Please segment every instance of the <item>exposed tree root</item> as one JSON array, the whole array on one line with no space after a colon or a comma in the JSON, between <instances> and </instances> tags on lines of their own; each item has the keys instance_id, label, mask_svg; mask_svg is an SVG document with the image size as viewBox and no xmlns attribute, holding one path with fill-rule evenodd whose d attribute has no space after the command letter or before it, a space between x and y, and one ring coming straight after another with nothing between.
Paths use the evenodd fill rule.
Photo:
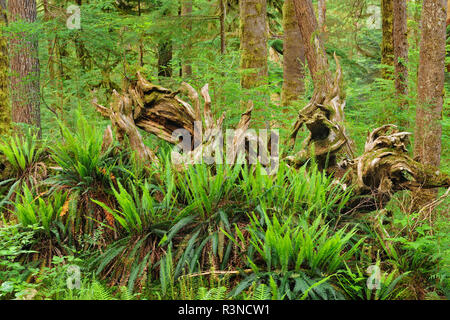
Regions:
<instances>
[{"instance_id":1,"label":"exposed tree root","mask_svg":"<svg viewBox=\"0 0 450 320\"><path fill-rule=\"evenodd\" d=\"M299 130L304 126L310 131L309 135L303 143L303 149L295 155L285 157L289 164L299 168L313 157L321 169L341 180L343 187L353 187L354 197L350 202L351 207L360 211L371 210L383 207L395 192L406 189L450 187L450 177L435 168L421 164L408 156L406 147L410 133L398 131L395 125L386 125L369 132L363 155L354 157L354 144L346 133L344 122L345 95L341 89L342 71L336 56L337 71L333 80L318 82L313 97L308 105L300 111L290 138L290 146L294 145ZM138 128L153 134L164 140L177 145L179 150L172 152L172 160L181 171L188 165L204 162L211 164L218 159L224 159L222 125L226 114L215 120L211 111L211 99L208 92L208 84L202 88L201 93L204 103L202 115L199 95L195 89L184 82L179 91L173 91L151 84L138 73L136 82L129 85L128 91L121 94L114 91L111 107L106 108L94 102L97 110L110 119L119 141L124 144L126 136L131 147L145 163L158 164L158 159L152 150L145 146ZM247 110L242 115L234 136L227 143L226 163L233 163L240 156L245 155L246 163L255 163L248 160L258 160L265 165L271 163L268 152L256 152L269 149L267 141L263 141L249 128L253 104L249 101ZM105 149L112 141L112 132L109 126L105 131L104 140ZM179 92L185 92L191 101L192 105L176 97Z\"/></svg>"}]
</instances>

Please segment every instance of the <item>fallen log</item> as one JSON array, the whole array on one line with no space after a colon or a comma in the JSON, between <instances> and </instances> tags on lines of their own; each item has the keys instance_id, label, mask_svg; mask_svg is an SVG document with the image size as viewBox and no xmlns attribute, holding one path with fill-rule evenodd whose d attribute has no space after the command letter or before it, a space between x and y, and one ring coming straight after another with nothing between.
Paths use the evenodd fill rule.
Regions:
<instances>
[{"instance_id":1,"label":"fallen log","mask_svg":"<svg viewBox=\"0 0 450 320\"><path fill-rule=\"evenodd\" d=\"M260 162L269 168L274 169L270 161L269 150L271 141L264 141L252 131L248 131L254 104L249 100L247 110L243 113L227 148L227 155L223 154L223 140L222 127L225 116L225 112L216 120L213 115L211 109L211 100L207 84L201 90L201 94L204 101L203 114L200 109L200 99L196 90L187 83L183 83L179 90L174 91L149 83L141 74L137 73L135 82L129 83L127 91L120 94L115 90L109 109L93 101L93 104L102 115L109 118L118 138L119 142L124 143L124 137L127 136L130 146L144 163L158 163L157 156L144 144L138 129L139 128L179 147L172 152L172 161L181 169L186 165L204 162L213 164L218 159L223 159L225 155L227 163L234 163L244 155L246 163L255 163L257 157ZM112 130L109 126L105 131L103 144L108 145L112 142ZM192 105L180 99L177 95L181 92L185 93L191 101Z\"/></svg>"}]
</instances>

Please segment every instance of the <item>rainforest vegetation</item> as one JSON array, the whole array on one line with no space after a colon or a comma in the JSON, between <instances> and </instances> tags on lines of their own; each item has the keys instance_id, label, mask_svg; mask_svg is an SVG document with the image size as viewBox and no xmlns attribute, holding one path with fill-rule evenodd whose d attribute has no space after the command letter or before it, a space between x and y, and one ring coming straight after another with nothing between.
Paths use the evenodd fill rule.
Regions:
<instances>
[{"instance_id":1,"label":"rainforest vegetation","mask_svg":"<svg viewBox=\"0 0 450 320\"><path fill-rule=\"evenodd\" d=\"M0 300L191 300L196 299L269 300L447 300L450 296L450 241L449 230L450 150L449 90L450 85L450 0L0 0Z\"/></svg>"}]
</instances>

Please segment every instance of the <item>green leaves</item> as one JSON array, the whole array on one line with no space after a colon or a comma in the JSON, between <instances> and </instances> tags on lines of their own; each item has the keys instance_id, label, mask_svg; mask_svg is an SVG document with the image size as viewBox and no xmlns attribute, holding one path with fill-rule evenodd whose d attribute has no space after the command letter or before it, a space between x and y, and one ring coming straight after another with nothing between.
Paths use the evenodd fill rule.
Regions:
<instances>
[{"instance_id":1,"label":"green leaves","mask_svg":"<svg viewBox=\"0 0 450 320\"><path fill-rule=\"evenodd\" d=\"M2 138L0 145L0 152L3 153L7 160L11 165L19 177L23 175L26 171L39 162L44 149L41 145L36 132L31 128L27 128L21 136L17 135Z\"/></svg>"},{"instance_id":2,"label":"green leaves","mask_svg":"<svg viewBox=\"0 0 450 320\"><path fill-rule=\"evenodd\" d=\"M275 214L270 218L263 207L258 207L258 211L262 217L262 221L254 212L250 217L250 223L246 231L250 234L249 243L264 260L268 272L278 270L282 273L293 271L297 272L307 268L312 274L324 272L322 273L332 274L342 267L345 260L350 258L363 240L361 240L351 247L350 240L355 234L355 229L348 232L344 228L334 233L330 232L328 225L324 225L320 215L310 223L306 220L295 221L296 216L290 215L285 217ZM235 226L239 240L232 237L227 233L225 234L237 244L244 243L242 230ZM258 272L252 259L249 255L248 260L254 271Z\"/></svg>"},{"instance_id":3,"label":"green leaves","mask_svg":"<svg viewBox=\"0 0 450 320\"><path fill-rule=\"evenodd\" d=\"M53 185L64 186L69 186L80 190L85 193L101 185L109 185L115 163L114 159L110 158L110 150L102 151L102 144L103 140L101 132L93 126L89 125L86 119L78 113L76 116L76 128L72 131L60 122L60 126L64 140L51 147L51 156L60 168L55 168L59 173L50 178L47 182Z\"/></svg>"},{"instance_id":4,"label":"green leaves","mask_svg":"<svg viewBox=\"0 0 450 320\"><path fill-rule=\"evenodd\" d=\"M64 215L63 210L67 210L68 204L68 195L59 191L55 192L46 201L39 195L34 195L25 183L21 192L18 196L14 204L15 209L11 211L16 215L19 222L24 226L37 225L43 227L44 231L49 235L54 224L60 219L60 215Z\"/></svg>"}]
</instances>

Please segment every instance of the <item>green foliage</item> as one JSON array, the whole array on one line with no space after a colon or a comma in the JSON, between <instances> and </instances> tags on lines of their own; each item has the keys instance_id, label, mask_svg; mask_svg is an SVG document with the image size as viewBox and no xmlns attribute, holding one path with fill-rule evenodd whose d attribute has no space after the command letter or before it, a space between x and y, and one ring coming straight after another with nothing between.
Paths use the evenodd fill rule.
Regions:
<instances>
[{"instance_id":1,"label":"green foliage","mask_svg":"<svg viewBox=\"0 0 450 320\"><path fill-rule=\"evenodd\" d=\"M20 225L10 225L6 224L3 226L0 225L0 300L7 299L20 299L30 294L36 285L28 282L27 279L38 273L38 268L34 265L30 263L24 263L21 259L25 256L36 252L28 249L35 241L35 235L42 229L34 225L27 227Z\"/></svg>"},{"instance_id":2,"label":"green foliage","mask_svg":"<svg viewBox=\"0 0 450 320\"><path fill-rule=\"evenodd\" d=\"M62 210L69 210L65 203L68 203L68 194L60 191L53 192L53 194L46 201L39 195L37 195L31 191L27 185L23 185L22 193L19 194L14 204L15 209L12 211L15 215L20 223L24 226L38 225L49 235L50 235L52 228L59 219L61 215L65 214Z\"/></svg>"},{"instance_id":3,"label":"green foliage","mask_svg":"<svg viewBox=\"0 0 450 320\"><path fill-rule=\"evenodd\" d=\"M172 215L175 211L165 207L164 203L160 204L152 197L152 187L146 180L138 187L131 182L131 194L124 188L120 182L117 182L119 190L112 188L115 197L119 205L120 210L111 208L99 201L93 199L92 201L99 205L113 215L114 217L125 230L129 233L136 233L141 234L146 231L148 232L153 225L162 224L175 218Z\"/></svg>"},{"instance_id":4,"label":"green foliage","mask_svg":"<svg viewBox=\"0 0 450 320\"><path fill-rule=\"evenodd\" d=\"M41 143L38 138L38 134L34 132L30 127L28 130L25 130L22 135L18 135L7 137L2 137L2 140L0 144L0 151L6 158L13 168L18 177L21 177L25 173L33 168L41 159L44 150L41 145Z\"/></svg>"},{"instance_id":5,"label":"green foliage","mask_svg":"<svg viewBox=\"0 0 450 320\"><path fill-rule=\"evenodd\" d=\"M51 147L51 157L59 167L55 169L59 172L47 181L54 186L69 187L76 189L83 193L90 191L94 191L100 187L109 185L115 160L111 158L110 149L102 153L102 134L97 128L89 124L85 118L78 114L76 117L76 126L72 131L60 122L60 127L63 137L63 141L57 143Z\"/></svg>"},{"instance_id":6,"label":"green foliage","mask_svg":"<svg viewBox=\"0 0 450 320\"><path fill-rule=\"evenodd\" d=\"M405 291L405 289L400 287L401 281L410 273L408 272L398 275L398 271L394 270L391 272L380 272L380 276L378 286L372 289L367 284L369 279L357 265L354 272L348 266L345 273L338 275L338 281L341 287L349 297L351 300L384 300L401 298ZM379 269L379 260L376 265Z\"/></svg>"},{"instance_id":7,"label":"green foliage","mask_svg":"<svg viewBox=\"0 0 450 320\"><path fill-rule=\"evenodd\" d=\"M337 271L347 259L349 259L358 248L363 239L351 246L350 241L355 233L355 229L348 232L343 228L334 233L330 232L328 225L324 225L320 215L309 224L307 220L291 215L283 218L276 215L269 217L263 207L258 207L260 218L254 212L250 217L250 223L246 231L250 234L249 241L252 247L265 262L267 271L280 270L282 274L291 271L299 271L305 266L313 273L321 272L331 274ZM226 233L230 239L240 246L239 242L245 243L243 232L236 226L237 239ZM261 270L255 263L249 254L248 261L252 269L257 273ZM344 252L345 248L349 251Z\"/></svg>"},{"instance_id":8,"label":"green foliage","mask_svg":"<svg viewBox=\"0 0 450 320\"><path fill-rule=\"evenodd\" d=\"M217 288L208 289L204 287L199 288L198 295L198 300L224 300L226 296L227 288L222 286Z\"/></svg>"}]
</instances>

